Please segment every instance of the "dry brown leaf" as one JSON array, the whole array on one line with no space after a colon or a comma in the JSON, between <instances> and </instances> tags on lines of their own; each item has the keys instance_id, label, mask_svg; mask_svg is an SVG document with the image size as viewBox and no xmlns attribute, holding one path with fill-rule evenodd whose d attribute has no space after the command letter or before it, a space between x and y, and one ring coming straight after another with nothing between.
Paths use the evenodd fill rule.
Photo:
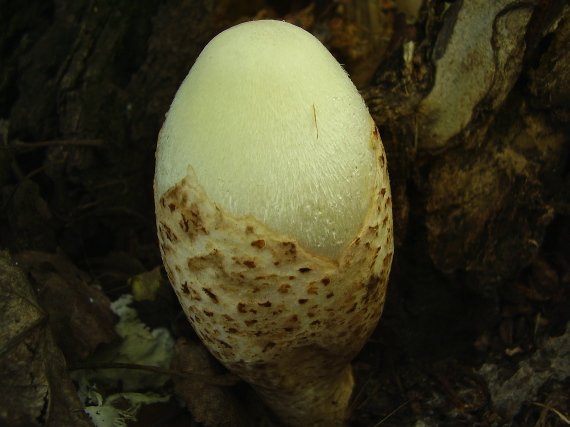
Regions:
<instances>
[{"instance_id":1,"label":"dry brown leaf","mask_svg":"<svg viewBox=\"0 0 570 427\"><path fill-rule=\"evenodd\" d=\"M75 388L66 371L65 359L53 340L52 333L46 323L47 316L36 300L33 290L24 274L12 260L7 252L0 252L0 309L3 313L0 322L0 415L10 426L25 423L32 425L63 426L90 426L91 424L78 399Z\"/></svg>"},{"instance_id":2,"label":"dry brown leaf","mask_svg":"<svg viewBox=\"0 0 570 427\"><path fill-rule=\"evenodd\" d=\"M235 427L249 427L253 426L252 420L232 393L228 387L223 387L206 383L197 376L190 376L186 377L173 377L176 395L182 398L187 404L196 421L204 423L208 427L220 426ZM196 372L213 377L217 377L223 373L218 363L209 353L202 343L180 338L177 343L175 350L176 354L172 364L173 369L184 371Z\"/></svg>"},{"instance_id":3,"label":"dry brown leaf","mask_svg":"<svg viewBox=\"0 0 570 427\"><path fill-rule=\"evenodd\" d=\"M29 251L17 254L14 258L29 275L37 287L39 301L49 314L50 322L57 343L65 355L68 362L72 364L89 356L99 344L110 342L118 337L113 328L114 316L110 308L110 300L100 291L89 285L89 278L85 273L79 270L61 253L53 254Z\"/></svg>"}]
</instances>

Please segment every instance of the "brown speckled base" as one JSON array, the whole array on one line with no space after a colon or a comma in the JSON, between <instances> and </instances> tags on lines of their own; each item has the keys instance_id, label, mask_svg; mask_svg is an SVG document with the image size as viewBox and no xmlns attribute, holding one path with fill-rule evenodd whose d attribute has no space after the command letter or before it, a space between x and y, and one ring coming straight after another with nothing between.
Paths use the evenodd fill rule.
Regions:
<instances>
[{"instance_id":1,"label":"brown speckled base","mask_svg":"<svg viewBox=\"0 0 570 427\"><path fill-rule=\"evenodd\" d=\"M324 426L343 425L353 385L350 362L362 347L375 327L382 312L393 252L391 198L382 145L375 130L373 140L379 164L377 179L378 184L368 213L360 232L342 254L338 262L322 258L305 251L292 238L276 234L251 217L238 219L227 215L208 200L190 167L187 177L165 193L157 204L156 212L161 250L170 281L190 322L211 353L233 372L251 384L284 422L296 426Z\"/></svg>"}]
</instances>

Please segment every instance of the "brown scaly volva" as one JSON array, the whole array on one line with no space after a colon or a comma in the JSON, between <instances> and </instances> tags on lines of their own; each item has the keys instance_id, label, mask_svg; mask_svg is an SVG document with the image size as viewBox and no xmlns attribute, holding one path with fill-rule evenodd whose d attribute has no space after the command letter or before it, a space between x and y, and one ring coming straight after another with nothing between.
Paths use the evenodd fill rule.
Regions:
<instances>
[{"instance_id":1,"label":"brown scaly volva","mask_svg":"<svg viewBox=\"0 0 570 427\"><path fill-rule=\"evenodd\" d=\"M384 153L376 127L372 124L371 142L377 155L376 190L360 232L341 254L338 263L306 252L294 239L273 232L252 217L238 219L227 215L208 199L190 166L187 177L165 193L157 205L156 212L161 250L170 281L190 322L211 353L229 369L254 387L264 400L281 419L294 426L330 426L343 424L353 387L353 380L350 362L360 350L376 326L382 311L393 252L392 218L391 199Z\"/></svg>"}]
</instances>

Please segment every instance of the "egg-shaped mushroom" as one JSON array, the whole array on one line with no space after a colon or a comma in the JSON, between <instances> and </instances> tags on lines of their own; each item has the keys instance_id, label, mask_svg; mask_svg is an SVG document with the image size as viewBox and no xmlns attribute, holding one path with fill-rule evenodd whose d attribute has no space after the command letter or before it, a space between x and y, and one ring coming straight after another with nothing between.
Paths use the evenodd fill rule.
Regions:
<instances>
[{"instance_id":1,"label":"egg-shaped mushroom","mask_svg":"<svg viewBox=\"0 0 570 427\"><path fill-rule=\"evenodd\" d=\"M254 21L238 25L219 34L205 47L175 96L158 139L155 180L156 217L161 251L169 279L191 324L211 353L233 372L252 385L271 409L289 426L328 426L343 425L354 383L350 363L374 330L382 311L393 252L391 197L384 150L376 127L361 96L341 66L315 37L294 25L277 21Z\"/></svg>"}]
</instances>

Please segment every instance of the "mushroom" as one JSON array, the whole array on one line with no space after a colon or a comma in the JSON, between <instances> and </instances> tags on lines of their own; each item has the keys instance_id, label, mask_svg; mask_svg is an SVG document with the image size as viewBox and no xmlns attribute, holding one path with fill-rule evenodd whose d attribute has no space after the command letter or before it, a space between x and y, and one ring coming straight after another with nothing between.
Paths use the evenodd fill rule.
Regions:
<instances>
[{"instance_id":1,"label":"mushroom","mask_svg":"<svg viewBox=\"0 0 570 427\"><path fill-rule=\"evenodd\" d=\"M289 426L328 426L343 425L354 383L350 362L364 345L381 316L393 253L391 197L384 150L376 127L361 96L340 65L315 37L294 25L277 21L254 21L238 25L219 34L205 47L178 91L160 133L156 154L155 193L157 225L161 251L168 277L191 324L211 353L233 372L252 385L269 407Z\"/></svg>"}]
</instances>

